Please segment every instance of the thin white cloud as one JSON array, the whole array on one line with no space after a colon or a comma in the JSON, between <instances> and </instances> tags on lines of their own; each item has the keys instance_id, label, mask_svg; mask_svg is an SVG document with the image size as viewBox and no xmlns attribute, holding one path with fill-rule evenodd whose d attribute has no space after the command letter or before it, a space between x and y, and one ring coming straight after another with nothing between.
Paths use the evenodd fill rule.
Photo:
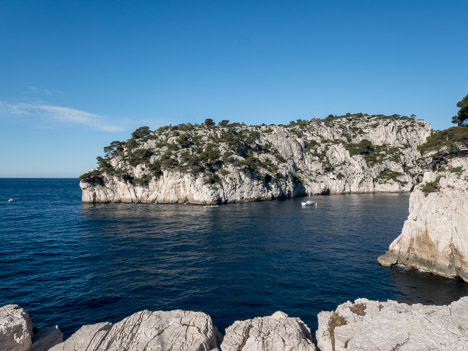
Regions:
<instances>
[{"instance_id":1,"label":"thin white cloud","mask_svg":"<svg viewBox=\"0 0 468 351\"><path fill-rule=\"evenodd\" d=\"M32 86L28 86L28 89L33 92L36 93L41 93L47 95L52 95L52 91L48 89L43 89L38 87Z\"/></svg>"},{"instance_id":2,"label":"thin white cloud","mask_svg":"<svg viewBox=\"0 0 468 351\"><path fill-rule=\"evenodd\" d=\"M0 110L4 111L9 114L24 115L39 114L47 118L55 120L74 123L83 125L107 132L120 132L125 130L118 126L107 124L103 116L67 107L42 104L34 104L24 103L10 104L0 101Z\"/></svg>"}]
</instances>

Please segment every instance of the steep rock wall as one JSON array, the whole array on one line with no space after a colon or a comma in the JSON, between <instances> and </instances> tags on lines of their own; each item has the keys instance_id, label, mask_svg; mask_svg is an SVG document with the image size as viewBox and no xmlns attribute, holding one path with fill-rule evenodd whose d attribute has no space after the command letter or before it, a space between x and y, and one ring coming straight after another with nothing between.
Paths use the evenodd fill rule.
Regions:
<instances>
[{"instance_id":1,"label":"steep rock wall","mask_svg":"<svg viewBox=\"0 0 468 351\"><path fill-rule=\"evenodd\" d=\"M392 242L387 253L378 258L379 263L384 266L390 266L398 263L426 270L442 276L451 277L459 276L468 283L468 157L450 159L446 167L436 172L425 172L422 183L416 186L410 197L409 214L408 219L405 221L401 235Z\"/></svg>"}]
</instances>

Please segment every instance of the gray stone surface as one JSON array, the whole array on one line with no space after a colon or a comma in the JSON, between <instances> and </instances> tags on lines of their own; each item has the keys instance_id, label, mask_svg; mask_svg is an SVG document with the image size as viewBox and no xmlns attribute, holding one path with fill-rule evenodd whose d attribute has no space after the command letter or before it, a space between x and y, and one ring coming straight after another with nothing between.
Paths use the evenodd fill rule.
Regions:
<instances>
[{"instance_id":1,"label":"gray stone surface","mask_svg":"<svg viewBox=\"0 0 468 351\"><path fill-rule=\"evenodd\" d=\"M11 304L0 308L0 350L5 351L28 351L32 344L32 329L33 331L32 323L27 312L17 305Z\"/></svg>"},{"instance_id":2,"label":"gray stone surface","mask_svg":"<svg viewBox=\"0 0 468 351\"><path fill-rule=\"evenodd\" d=\"M55 327L39 329L34 335L32 341L32 345L29 351L47 351L54 346L63 342L63 335L57 325Z\"/></svg>"},{"instance_id":3,"label":"gray stone surface","mask_svg":"<svg viewBox=\"0 0 468 351\"><path fill-rule=\"evenodd\" d=\"M392 301L382 302L359 299L353 303L349 302L342 304L333 312L321 312L318 316L319 327L316 334L318 348L322 351L395 351L428 351L433 350L460 351L468 349L468 296L447 306L420 305L422 304L408 305Z\"/></svg>"},{"instance_id":4,"label":"gray stone surface","mask_svg":"<svg viewBox=\"0 0 468 351\"><path fill-rule=\"evenodd\" d=\"M387 253L378 258L379 263L384 266L390 266L398 263L432 272L439 275L450 277L458 276L468 282L468 157L451 159L444 171L426 172L420 185L416 186L410 196L409 215L404 224L401 235L392 242ZM425 196L422 190L427 183L435 181L439 179L437 190Z\"/></svg>"},{"instance_id":5,"label":"gray stone surface","mask_svg":"<svg viewBox=\"0 0 468 351\"><path fill-rule=\"evenodd\" d=\"M146 311L138 312L113 325L106 323L84 326L63 343L54 347L49 351L119 351L123 350L130 351L165 351L209 351L215 349L219 343L219 333L213 325L210 317L204 313L176 310L172 311L158 311L154 312Z\"/></svg>"},{"instance_id":6,"label":"gray stone surface","mask_svg":"<svg viewBox=\"0 0 468 351\"><path fill-rule=\"evenodd\" d=\"M245 351L314 351L315 347L312 341L309 328L303 323L301 319L289 317L284 312L276 312L272 316L264 317L259 317L243 321L237 321L232 325L226 329L226 334L221 345L221 351L236 351L240 350Z\"/></svg>"}]
</instances>

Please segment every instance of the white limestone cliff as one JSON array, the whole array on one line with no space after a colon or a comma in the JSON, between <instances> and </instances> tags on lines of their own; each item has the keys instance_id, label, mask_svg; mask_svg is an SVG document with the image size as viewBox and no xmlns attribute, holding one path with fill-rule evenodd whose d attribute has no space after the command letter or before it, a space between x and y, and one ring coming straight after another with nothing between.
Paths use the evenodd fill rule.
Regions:
<instances>
[{"instance_id":1,"label":"white limestone cliff","mask_svg":"<svg viewBox=\"0 0 468 351\"><path fill-rule=\"evenodd\" d=\"M380 116L343 116L330 122L314 120L289 126L238 126L209 128L197 126L183 132L180 127L153 132L141 138L118 144L103 162L104 166L84 175L80 183L83 202L176 203L208 204L266 200L304 195L336 193L407 192L414 186L416 176L425 169L419 161L422 155L416 149L431 133L430 125L421 120ZM370 142L371 151L358 151L364 142Z\"/></svg>"},{"instance_id":2,"label":"white limestone cliff","mask_svg":"<svg viewBox=\"0 0 468 351\"><path fill-rule=\"evenodd\" d=\"M468 157L463 157L448 159L446 167L438 171L424 173L423 182L416 187L410 196L409 215L404 224L401 235L390 244L389 251L378 258L379 263L384 266L399 264L426 270L447 277L459 277L468 282Z\"/></svg>"}]
</instances>

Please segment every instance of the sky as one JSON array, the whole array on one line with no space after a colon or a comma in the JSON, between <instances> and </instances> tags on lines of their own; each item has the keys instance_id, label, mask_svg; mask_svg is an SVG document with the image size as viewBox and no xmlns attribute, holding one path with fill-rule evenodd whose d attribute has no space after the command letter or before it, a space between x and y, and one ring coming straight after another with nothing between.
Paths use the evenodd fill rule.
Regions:
<instances>
[{"instance_id":1,"label":"sky","mask_svg":"<svg viewBox=\"0 0 468 351\"><path fill-rule=\"evenodd\" d=\"M254 124L286 123L299 119L323 118L331 114L357 113L414 115L431 123L435 130L451 127L451 118L458 110L456 103L468 94L468 28L466 24L467 0L317 1L258 1L254 0L216 1L102 1L1 0L0 5L0 177L76 177L96 166L96 156L103 155L103 147L115 140L126 140L136 128L147 124L152 130L167 124L200 123L209 118Z\"/></svg>"}]
</instances>

